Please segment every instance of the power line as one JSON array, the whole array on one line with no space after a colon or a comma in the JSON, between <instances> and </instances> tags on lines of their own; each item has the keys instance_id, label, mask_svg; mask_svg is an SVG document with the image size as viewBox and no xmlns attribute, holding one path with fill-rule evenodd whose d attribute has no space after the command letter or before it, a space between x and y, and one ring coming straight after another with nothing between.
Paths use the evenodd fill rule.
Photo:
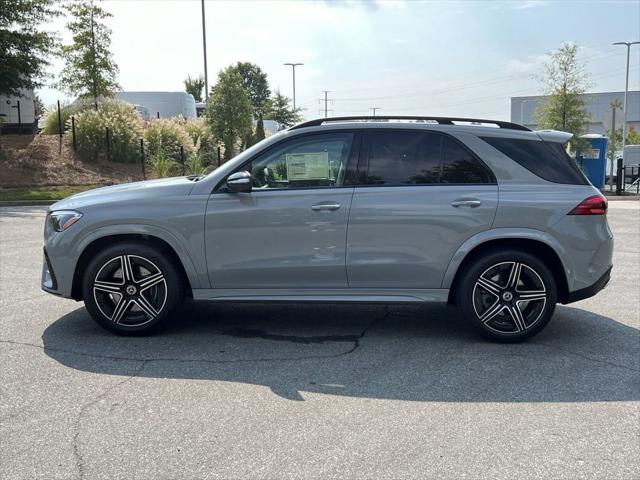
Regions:
<instances>
[{"instance_id":1,"label":"power line","mask_svg":"<svg viewBox=\"0 0 640 480\"><path fill-rule=\"evenodd\" d=\"M392 95L369 97L336 98L336 100L345 101L364 101L379 100L396 99L420 96L427 94L434 94L447 93L487 85L503 83L532 76L534 73L543 71L540 67L536 67L525 72L494 77L482 80L455 85L438 89L419 90ZM604 55L594 55L585 59L585 63L589 63L589 60L610 58L621 55L617 51L616 53Z\"/></svg>"}]
</instances>

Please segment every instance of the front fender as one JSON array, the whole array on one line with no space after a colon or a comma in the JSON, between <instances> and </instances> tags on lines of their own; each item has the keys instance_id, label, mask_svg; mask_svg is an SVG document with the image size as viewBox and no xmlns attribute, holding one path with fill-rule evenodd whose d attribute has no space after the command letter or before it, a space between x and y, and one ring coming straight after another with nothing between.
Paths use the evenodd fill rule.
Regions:
<instances>
[{"instance_id":1,"label":"front fender","mask_svg":"<svg viewBox=\"0 0 640 480\"><path fill-rule=\"evenodd\" d=\"M79 259L82 253L91 243L102 238L111 236L132 234L137 235L146 235L157 238L164 241L172 248L179 258L186 273L192 288L209 288L210 286L206 272L206 268L202 271L198 271L189 252L178 238L168 230L156 225L146 224L115 224L100 227L90 232L75 243L73 258Z\"/></svg>"},{"instance_id":2,"label":"front fender","mask_svg":"<svg viewBox=\"0 0 640 480\"><path fill-rule=\"evenodd\" d=\"M538 241L548 246L556 253L562 264L562 267L570 287L572 282L568 281L572 278L573 267L570 263L569 258L564 247L558 241L548 234L540 230L521 228L496 228L481 232L473 236L462 244L450 260L441 285L442 289L450 289L456 274L462 263L470 252L480 245L495 240L522 239Z\"/></svg>"}]
</instances>

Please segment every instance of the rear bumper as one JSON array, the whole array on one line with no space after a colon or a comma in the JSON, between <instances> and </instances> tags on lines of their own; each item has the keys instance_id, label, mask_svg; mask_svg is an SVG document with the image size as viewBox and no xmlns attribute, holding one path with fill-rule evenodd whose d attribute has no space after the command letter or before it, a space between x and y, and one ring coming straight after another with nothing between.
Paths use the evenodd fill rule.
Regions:
<instances>
[{"instance_id":1,"label":"rear bumper","mask_svg":"<svg viewBox=\"0 0 640 480\"><path fill-rule=\"evenodd\" d=\"M605 288L608 283L610 279L611 273L613 267L611 265L604 274L592 285L588 287L568 293L567 300L561 303L566 304L571 303L591 297L595 295L600 291Z\"/></svg>"}]
</instances>

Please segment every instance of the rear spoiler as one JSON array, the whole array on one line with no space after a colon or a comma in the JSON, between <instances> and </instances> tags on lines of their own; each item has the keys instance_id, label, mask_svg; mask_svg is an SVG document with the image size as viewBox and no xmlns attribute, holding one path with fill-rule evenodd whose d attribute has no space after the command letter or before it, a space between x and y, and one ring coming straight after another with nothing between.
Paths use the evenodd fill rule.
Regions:
<instances>
[{"instance_id":1,"label":"rear spoiler","mask_svg":"<svg viewBox=\"0 0 640 480\"><path fill-rule=\"evenodd\" d=\"M539 130L534 132L544 141L565 144L573 137L572 133L554 130Z\"/></svg>"}]
</instances>

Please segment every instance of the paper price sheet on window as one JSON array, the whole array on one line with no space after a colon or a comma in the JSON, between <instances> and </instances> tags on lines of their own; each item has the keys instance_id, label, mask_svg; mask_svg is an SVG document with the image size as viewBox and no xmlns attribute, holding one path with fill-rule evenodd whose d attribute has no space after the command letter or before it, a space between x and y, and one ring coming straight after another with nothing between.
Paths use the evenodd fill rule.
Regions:
<instances>
[{"instance_id":1,"label":"paper price sheet on window","mask_svg":"<svg viewBox=\"0 0 640 480\"><path fill-rule=\"evenodd\" d=\"M330 166L328 152L321 152L291 153L286 154L287 177L289 181L304 180L315 180L328 179L330 176Z\"/></svg>"}]
</instances>

